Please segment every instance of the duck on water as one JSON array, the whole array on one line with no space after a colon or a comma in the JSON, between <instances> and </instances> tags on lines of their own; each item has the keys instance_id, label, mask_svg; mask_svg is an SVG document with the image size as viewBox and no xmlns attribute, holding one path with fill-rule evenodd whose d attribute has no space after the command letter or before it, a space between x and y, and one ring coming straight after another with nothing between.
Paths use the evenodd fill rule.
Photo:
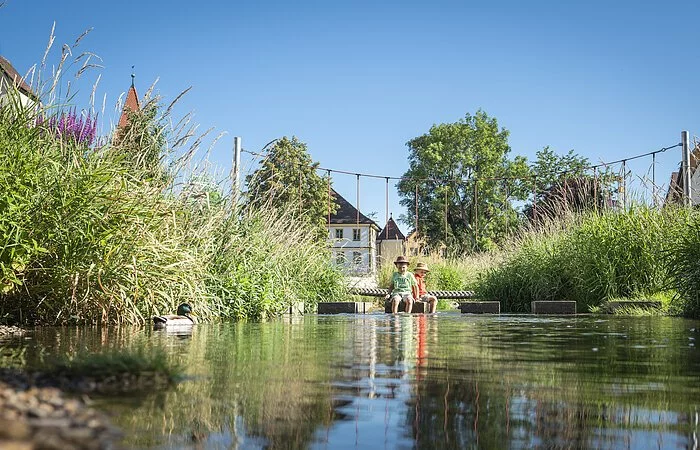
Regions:
<instances>
[{"instance_id":1,"label":"duck on water","mask_svg":"<svg viewBox=\"0 0 700 450\"><path fill-rule=\"evenodd\" d=\"M154 329L158 329L174 326L182 327L183 326L190 326L197 323L196 319L193 315L191 306L187 303L183 303L178 306L176 314L153 316Z\"/></svg>"}]
</instances>

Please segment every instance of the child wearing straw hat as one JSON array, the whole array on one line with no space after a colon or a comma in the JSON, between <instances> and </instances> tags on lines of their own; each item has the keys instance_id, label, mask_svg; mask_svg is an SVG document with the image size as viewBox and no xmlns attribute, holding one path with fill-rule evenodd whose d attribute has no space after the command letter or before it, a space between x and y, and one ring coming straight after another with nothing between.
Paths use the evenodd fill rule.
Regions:
<instances>
[{"instance_id":1,"label":"child wearing straw hat","mask_svg":"<svg viewBox=\"0 0 700 450\"><path fill-rule=\"evenodd\" d=\"M392 313L398 314L399 304L403 302L406 313L411 313L413 304L418 295L418 285L415 278L411 272L408 272L409 261L403 256L398 256L394 263L398 271L393 273L391 283L391 288L389 296L391 303Z\"/></svg>"},{"instance_id":2,"label":"child wearing straw hat","mask_svg":"<svg viewBox=\"0 0 700 450\"><path fill-rule=\"evenodd\" d=\"M426 287L425 278L427 274L430 271L426 263L420 262L416 266L414 270L414 277L418 285L418 292L417 301L423 302L427 302L429 305L429 313L436 313L437 301L437 297L428 294Z\"/></svg>"}]
</instances>

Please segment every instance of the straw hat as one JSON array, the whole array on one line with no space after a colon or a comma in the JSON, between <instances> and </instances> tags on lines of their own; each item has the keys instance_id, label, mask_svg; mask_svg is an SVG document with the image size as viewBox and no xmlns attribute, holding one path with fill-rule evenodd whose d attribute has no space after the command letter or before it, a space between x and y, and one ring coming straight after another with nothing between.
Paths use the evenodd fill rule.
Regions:
<instances>
[{"instance_id":1,"label":"straw hat","mask_svg":"<svg viewBox=\"0 0 700 450\"><path fill-rule=\"evenodd\" d=\"M408 265L409 263L408 259L404 256L398 256L394 262L395 265L401 264L405 264Z\"/></svg>"},{"instance_id":2,"label":"straw hat","mask_svg":"<svg viewBox=\"0 0 700 450\"><path fill-rule=\"evenodd\" d=\"M414 270L414 271L421 270L425 271L426 272L430 272L430 270L426 264L422 262L418 262L416 266Z\"/></svg>"}]
</instances>

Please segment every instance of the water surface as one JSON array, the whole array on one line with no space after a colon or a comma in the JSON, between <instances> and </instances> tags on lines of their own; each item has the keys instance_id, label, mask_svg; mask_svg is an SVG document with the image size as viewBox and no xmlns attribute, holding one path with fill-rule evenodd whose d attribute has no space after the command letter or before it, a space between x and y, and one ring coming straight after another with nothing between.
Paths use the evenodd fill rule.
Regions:
<instances>
[{"instance_id":1,"label":"water surface","mask_svg":"<svg viewBox=\"0 0 700 450\"><path fill-rule=\"evenodd\" d=\"M117 398L97 399L97 406L109 412L126 434L123 445L130 448L312 448L316 449L393 448L698 448L700 404L700 322L674 318L585 316L568 317L478 316L442 313L435 315L362 315L308 316L265 323L197 325L189 336L139 329L41 328L23 342L30 360L40 347L45 354L134 345L164 345L187 365L188 379L170 390Z\"/></svg>"}]
</instances>

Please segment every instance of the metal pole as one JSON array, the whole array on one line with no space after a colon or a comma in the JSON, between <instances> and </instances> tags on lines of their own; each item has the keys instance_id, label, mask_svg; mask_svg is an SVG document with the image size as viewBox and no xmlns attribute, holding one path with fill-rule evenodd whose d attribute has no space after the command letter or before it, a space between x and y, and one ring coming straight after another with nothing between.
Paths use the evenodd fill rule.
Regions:
<instances>
[{"instance_id":1,"label":"metal pole","mask_svg":"<svg viewBox=\"0 0 700 450\"><path fill-rule=\"evenodd\" d=\"M537 175L533 176L533 210L532 215L533 221L536 220L537 208L537 183L536 176Z\"/></svg>"},{"instance_id":2,"label":"metal pole","mask_svg":"<svg viewBox=\"0 0 700 450\"><path fill-rule=\"evenodd\" d=\"M331 206L332 202L331 193L331 171L329 170L327 171L328 187L328 222L329 232L330 234L331 216Z\"/></svg>"},{"instance_id":3,"label":"metal pole","mask_svg":"<svg viewBox=\"0 0 700 450\"><path fill-rule=\"evenodd\" d=\"M478 204L477 206L478 190L477 181L475 178L474 183L474 219L475 241L475 245L478 241Z\"/></svg>"},{"instance_id":4,"label":"metal pole","mask_svg":"<svg viewBox=\"0 0 700 450\"><path fill-rule=\"evenodd\" d=\"M388 212L389 206L389 177L386 177L385 198L385 224L388 223L389 217L389 210Z\"/></svg>"},{"instance_id":5,"label":"metal pole","mask_svg":"<svg viewBox=\"0 0 700 450\"><path fill-rule=\"evenodd\" d=\"M448 188L446 184L445 189L445 216L444 220L445 228L445 245L447 245L448 233Z\"/></svg>"},{"instance_id":6,"label":"metal pole","mask_svg":"<svg viewBox=\"0 0 700 450\"><path fill-rule=\"evenodd\" d=\"M627 199L626 192L626 160L622 160L622 186L623 202L622 200L623 206L623 211L626 211L626 197Z\"/></svg>"},{"instance_id":7,"label":"metal pole","mask_svg":"<svg viewBox=\"0 0 700 450\"><path fill-rule=\"evenodd\" d=\"M418 237L418 182L416 179L415 190L415 219L414 217L415 225L414 224L415 229L416 237Z\"/></svg>"},{"instance_id":8,"label":"metal pole","mask_svg":"<svg viewBox=\"0 0 700 450\"><path fill-rule=\"evenodd\" d=\"M360 175L356 173L357 196L356 201L357 206L356 209L357 210L356 215L356 221L359 226L360 218Z\"/></svg>"},{"instance_id":9,"label":"metal pole","mask_svg":"<svg viewBox=\"0 0 700 450\"><path fill-rule=\"evenodd\" d=\"M563 174L563 189L564 193L563 198L564 207L564 211L567 212L569 211L568 200L568 173L565 171Z\"/></svg>"},{"instance_id":10,"label":"metal pole","mask_svg":"<svg viewBox=\"0 0 700 450\"><path fill-rule=\"evenodd\" d=\"M652 156L652 198L654 207L657 207L657 198L656 191L655 176L656 154L657 153L653 153Z\"/></svg>"},{"instance_id":11,"label":"metal pole","mask_svg":"<svg viewBox=\"0 0 700 450\"><path fill-rule=\"evenodd\" d=\"M505 189L505 199L504 203L505 217L505 228L506 234L508 233L509 223L509 205L508 201L509 193L508 181L506 180L504 181Z\"/></svg>"},{"instance_id":12,"label":"metal pole","mask_svg":"<svg viewBox=\"0 0 700 450\"><path fill-rule=\"evenodd\" d=\"M689 135L688 131L681 131L682 157L682 176L683 184L684 204L688 206L692 205L692 192L691 185L690 162L690 156Z\"/></svg>"},{"instance_id":13,"label":"metal pole","mask_svg":"<svg viewBox=\"0 0 700 450\"><path fill-rule=\"evenodd\" d=\"M594 186L593 184L594 192L594 210L597 214L598 210L598 206L597 202L598 194L598 180L597 167L594 167Z\"/></svg>"},{"instance_id":14,"label":"metal pole","mask_svg":"<svg viewBox=\"0 0 700 450\"><path fill-rule=\"evenodd\" d=\"M232 183L232 200L233 206L236 206L238 203L240 192L240 166L241 144L241 137L234 137L234 156L233 160Z\"/></svg>"}]
</instances>

